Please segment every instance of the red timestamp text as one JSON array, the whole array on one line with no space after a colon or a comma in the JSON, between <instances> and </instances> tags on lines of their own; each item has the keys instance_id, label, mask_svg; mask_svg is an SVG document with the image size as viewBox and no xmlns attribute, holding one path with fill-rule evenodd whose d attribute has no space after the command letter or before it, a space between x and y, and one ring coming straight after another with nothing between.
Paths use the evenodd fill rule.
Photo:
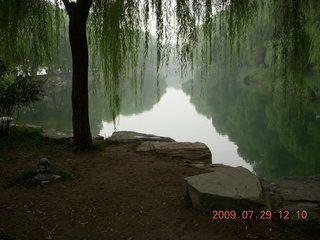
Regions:
<instances>
[{"instance_id":1,"label":"red timestamp text","mask_svg":"<svg viewBox=\"0 0 320 240\"><path fill-rule=\"evenodd\" d=\"M308 213L306 210L296 211L292 211L286 210L274 212L269 210L262 210L258 211L250 210L237 211L233 210L213 210L212 212L213 216L211 217L213 220L234 219L240 219L245 220L249 219L268 220L277 219L284 220L288 220L292 218L296 218L300 219L305 220L308 218Z\"/></svg>"}]
</instances>

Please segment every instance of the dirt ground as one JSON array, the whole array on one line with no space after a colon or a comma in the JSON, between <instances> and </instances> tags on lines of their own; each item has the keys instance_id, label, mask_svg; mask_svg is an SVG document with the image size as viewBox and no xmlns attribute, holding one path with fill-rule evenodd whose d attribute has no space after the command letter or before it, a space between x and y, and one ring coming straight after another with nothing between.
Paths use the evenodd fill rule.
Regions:
<instances>
[{"instance_id":1,"label":"dirt ground","mask_svg":"<svg viewBox=\"0 0 320 240\"><path fill-rule=\"evenodd\" d=\"M204 170L189 167L176 160L171 160L161 156L156 156L149 153L134 153L130 144L109 145L103 150L84 153L77 153L66 150L48 157L55 168L73 173L73 180L28 188L18 185L9 187L5 186L6 178L26 169L34 168L37 159L41 157L16 150L9 150L6 154L15 158L12 162L0 161L0 240L7 239L20 239L41 240L45 239L72 240L118 239L135 240L175 240L179 239L192 240L207 240L216 239L227 240L250 239L296 239L310 240L320 239L320 235L305 233L279 222L268 220L212 220L210 214L205 214L193 208L190 201L186 196L184 178L190 176L205 172Z\"/></svg>"}]
</instances>

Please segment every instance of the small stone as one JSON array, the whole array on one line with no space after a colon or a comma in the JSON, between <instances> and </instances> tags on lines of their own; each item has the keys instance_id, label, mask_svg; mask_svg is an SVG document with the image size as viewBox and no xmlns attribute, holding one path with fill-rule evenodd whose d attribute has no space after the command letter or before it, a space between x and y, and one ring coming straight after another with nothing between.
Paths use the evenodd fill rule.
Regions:
<instances>
[{"instance_id":1,"label":"small stone","mask_svg":"<svg viewBox=\"0 0 320 240\"><path fill-rule=\"evenodd\" d=\"M41 183L41 184L45 184L51 182L53 182L61 178L61 176L56 175L48 173L48 174L39 173L33 178L35 179Z\"/></svg>"},{"instance_id":2,"label":"small stone","mask_svg":"<svg viewBox=\"0 0 320 240\"><path fill-rule=\"evenodd\" d=\"M95 140L104 140L104 137L99 135L95 136L92 138Z\"/></svg>"}]
</instances>

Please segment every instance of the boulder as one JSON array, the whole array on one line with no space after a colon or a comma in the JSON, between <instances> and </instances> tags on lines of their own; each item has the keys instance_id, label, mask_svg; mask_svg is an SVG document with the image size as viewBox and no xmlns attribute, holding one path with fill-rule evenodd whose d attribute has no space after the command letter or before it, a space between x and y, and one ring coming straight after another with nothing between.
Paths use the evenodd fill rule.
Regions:
<instances>
[{"instance_id":1,"label":"boulder","mask_svg":"<svg viewBox=\"0 0 320 240\"><path fill-rule=\"evenodd\" d=\"M191 199L193 206L201 211L216 210L245 210L252 209L252 210L264 208L273 212L275 216L280 216L278 211L284 211L289 212L289 219L281 219L284 223L296 228L310 232L318 232L320 228L320 174L312 176L299 176L282 178L271 182L257 177L247 169L240 167L236 168L222 165L213 165L204 169L212 171L212 172L189 177L185 178L187 188L187 192ZM202 168L202 166L188 163L189 165Z\"/></svg>"},{"instance_id":2,"label":"boulder","mask_svg":"<svg viewBox=\"0 0 320 240\"><path fill-rule=\"evenodd\" d=\"M211 153L209 148L205 144L198 142L193 143L189 142L167 142L151 141L149 142L142 142L136 149L137 152L147 152L149 151L169 156L173 158L180 159L187 159L193 161L199 161L209 163L211 163Z\"/></svg>"},{"instance_id":3,"label":"boulder","mask_svg":"<svg viewBox=\"0 0 320 240\"><path fill-rule=\"evenodd\" d=\"M224 210L240 210L257 209L264 205L264 201L262 195L262 188L259 179L252 173L248 170L242 167L215 167L212 172L189 177L185 178L187 188L187 192L191 199L193 206L201 211Z\"/></svg>"},{"instance_id":4,"label":"boulder","mask_svg":"<svg viewBox=\"0 0 320 240\"><path fill-rule=\"evenodd\" d=\"M279 194L285 201L302 202L316 202L320 203L320 173L319 175L309 176L303 176L289 177L276 180L270 184L269 189L274 192Z\"/></svg>"},{"instance_id":5,"label":"boulder","mask_svg":"<svg viewBox=\"0 0 320 240\"><path fill-rule=\"evenodd\" d=\"M290 220L283 220L283 222L296 229L298 228L304 231L309 232L319 232L320 226L320 207L318 204L305 202L306 203L296 203L293 205L283 206L283 208L277 210L276 212L279 211L289 211L290 213ZM301 213L303 212L307 214L303 216ZM300 212L299 214L297 213Z\"/></svg>"},{"instance_id":6,"label":"boulder","mask_svg":"<svg viewBox=\"0 0 320 240\"><path fill-rule=\"evenodd\" d=\"M262 185L264 190L264 193L267 197L270 203L270 207L274 210L282 209L284 206L299 205L307 203L311 203L320 206L320 175L315 175L313 176L298 176L288 177L272 181L272 182L262 179L261 180Z\"/></svg>"},{"instance_id":7,"label":"boulder","mask_svg":"<svg viewBox=\"0 0 320 240\"><path fill-rule=\"evenodd\" d=\"M263 183L265 195L268 196L269 200L272 210L276 212L281 211L290 211L290 220L284 220L284 222L294 227L298 227L304 230L311 231L320 229L320 174L312 176L300 176L288 177L276 180L272 182L264 181ZM307 219L298 218L297 211L307 211Z\"/></svg>"},{"instance_id":8,"label":"boulder","mask_svg":"<svg viewBox=\"0 0 320 240\"><path fill-rule=\"evenodd\" d=\"M174 142L174 140L168 137L166 137L156 136L151 134L147 134L139 133L131 131L117 131L119 132L114 132L111 137L107 138L106 140L110 141L126 143L132 142L149 141L169 142Z\"/></svg>"}]
</instances>

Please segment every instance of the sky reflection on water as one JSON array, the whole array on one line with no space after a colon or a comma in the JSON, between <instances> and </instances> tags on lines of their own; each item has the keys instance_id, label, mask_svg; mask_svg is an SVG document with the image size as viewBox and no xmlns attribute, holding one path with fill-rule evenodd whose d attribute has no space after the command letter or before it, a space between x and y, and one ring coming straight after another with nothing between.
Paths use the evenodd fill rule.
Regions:
<instances>
[{"instance_id":1,"label":"sky reflection on water","mask_svg":"<svg viewBox=\"0 0 320 240\"><path fill-rule=\"evenodd\" d=\"M251 165L245 162L237 153L237 146L233 143L229 141L228 136L223 136L217 133L212 123L212 120L198 113L195 108L190 102L190 97L186 95L183 91L172 88L168 88L158 103L149 111L138 114L127 116L120 115L117 121L116 128L117 131L133 131L170 137L177 141L184 142L203 142L210 148L212 155L212 163L220 163L233 166L242 166L252 171ZM114 126L112 122L103 121L100 135L107 137L111 135L114 131Z\"/></svg>"}]
</instances>

